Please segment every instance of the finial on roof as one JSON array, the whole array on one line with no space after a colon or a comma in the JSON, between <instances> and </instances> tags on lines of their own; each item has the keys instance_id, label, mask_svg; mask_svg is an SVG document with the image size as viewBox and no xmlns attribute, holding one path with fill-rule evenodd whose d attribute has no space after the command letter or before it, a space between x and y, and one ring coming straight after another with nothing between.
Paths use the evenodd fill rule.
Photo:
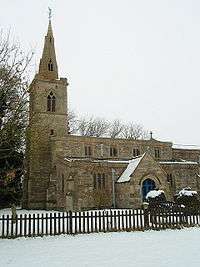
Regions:
<instances>
[{"instance_id":1,"label":"finial on roof","mask_svg":"<svg viewBox=\"0 0 200 267\"><path fill-rule=\"evenodd\" d=\"M49 13L48 17L50 21L52 17L52 10L49 6L48 9L48 15Z\"/></svg>"}]
</instances>

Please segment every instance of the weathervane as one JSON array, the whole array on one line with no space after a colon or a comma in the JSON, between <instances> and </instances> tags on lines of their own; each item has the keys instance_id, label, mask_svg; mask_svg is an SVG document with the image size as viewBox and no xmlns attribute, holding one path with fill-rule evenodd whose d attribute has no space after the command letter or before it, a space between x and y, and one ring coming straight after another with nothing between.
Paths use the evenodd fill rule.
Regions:
<instances>
[{"instance_id":1,"label":"weathervane","mask_svg":"<svg viewBox=\"0 0 200 267\"><path fill-rule=\"evenodd\" d=\"M52 17L52 10L49 6L48 8L49 14L48 18L49 18L50 21Z\"/></svg>"}]
</instances>

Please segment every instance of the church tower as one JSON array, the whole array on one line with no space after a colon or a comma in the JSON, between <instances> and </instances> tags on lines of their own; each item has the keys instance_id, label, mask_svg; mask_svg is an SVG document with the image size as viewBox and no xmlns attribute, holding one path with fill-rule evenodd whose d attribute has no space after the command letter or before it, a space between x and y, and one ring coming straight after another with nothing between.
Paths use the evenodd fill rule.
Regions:
<instances>
[{"instance_id":1,"label":"church tower","mask_svg":"<svg viewBox=\"0 0 200 267\"><path fill-rule=\"evenodd\" d=\"M58 78L58 69L55 50L53 32L51 22L51 18L49 18L49 23L44 45L42 56L40 60L39 69L32 82L29 89L30 95L29 125L27 131L26 171L24 182L24 187L23 206L26 208L47 208L51 206L48 202L48 198L47 194L50 184L50 178L53 172L52 167L52 163L51 138L61 138L67 136L67 78Z\"/></svg>"}]
</instances>

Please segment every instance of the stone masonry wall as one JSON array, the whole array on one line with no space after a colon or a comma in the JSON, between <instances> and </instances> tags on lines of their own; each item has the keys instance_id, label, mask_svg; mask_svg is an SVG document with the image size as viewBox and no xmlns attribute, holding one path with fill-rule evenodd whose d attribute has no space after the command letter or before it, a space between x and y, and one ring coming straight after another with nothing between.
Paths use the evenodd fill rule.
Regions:
<instances>
[{"instance_id":1,"label":"stone masonry wall","mask_svg":"<svg viewBox=\"0 0 200 267\"><path fill-rule=\"evenodd\" d=\"M102 158L109 159L107 158L120 159L128 159L133 158L133 150L138 148L141 154L146 153L147 149L156 160L170 160L172 157L172 144L168 142L161 142L154 140L130 140L122 139L100 138L92 137L74 136L70 135L65 138L61 139L56 138L52 138L52 143L54 143L55 153L62 151L66 157L79 157ZM90 146L91 148L92 155L90 156L85 155L85 146ZM110 156L110 148L116 148L118 152L116 156ZM160 153L160 158L155 158L155 149L159 149Z\"/></svg>"}]
</instances>

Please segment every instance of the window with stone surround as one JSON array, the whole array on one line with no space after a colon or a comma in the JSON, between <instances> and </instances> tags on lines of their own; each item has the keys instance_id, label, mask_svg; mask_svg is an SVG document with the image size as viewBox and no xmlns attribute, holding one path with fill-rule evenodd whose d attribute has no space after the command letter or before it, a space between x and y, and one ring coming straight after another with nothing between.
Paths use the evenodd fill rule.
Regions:
<instances>
[{"instance_id":1,"label":"window with stone surround","mask_svg":"<svg viewBox=\"0 0 200 267\"><path fill-rule=\"evenodd\" d=\"M118 151L116 147L110 147L110 156L113 157L117 157L118 155Z\"/></svg>"},{"instance_id":2,"label":"window with stone surround","mask_svg":"<svg viewBox=\"0 0 200 267\"><path fill-rule=\"evenodd\" d=\"M91 146L86 146L84 147L85 151L85 156L92 156L92 151Z\"/></svg>"},{"instance_id":3,"label":"window with stone surround","mask_svg":"<svg viewBox=\"0 0 200 267\"><path fill-rule=\"evenodd\" d=\"M106 179L105 173L94 173L93 176L93 185L94 189L104 189L105 187L105 177Z\"/></svg>"},{"instance_id":4,"label":"window with stone surround","mask_svg":"<svg viewBox=\"0 0 200 267\"><path fill-rule=\"evenodd\" d=\"M136 157L140 155L140 151L139 148L133 148L133 157Z\"/></svg>"},{"instance_id":5,"label":"window with stone surround","mask_svg":"<svg viewBox=\"0 0 200 267\"><path fill-rule=\"evenodd\" d=\"M50 111L55 112L56 102L56 100L55 96L52 96L52 110Z\"/></svg>"},{"instance_id":6,"label":"window with stone surround","mask_svg":"<svg viewBox=\"0 0 200 267\"><path fill-rule=\"evenodd\" d=\"M50 93L47 97L47 111L54 112L55 112L56 108L56 98L51 91Z\"/></svg>"},{"instance_id":7,"label":"window with stone surround","mask_svg":"<svg viewBox=\"0 0 200 267\"><path fill-rule=\"evenodd\" d=\"M154 150L155 158L158 159L160 158L160 149L159 148L155 148Z\"/></svg>"}]
</instances>

